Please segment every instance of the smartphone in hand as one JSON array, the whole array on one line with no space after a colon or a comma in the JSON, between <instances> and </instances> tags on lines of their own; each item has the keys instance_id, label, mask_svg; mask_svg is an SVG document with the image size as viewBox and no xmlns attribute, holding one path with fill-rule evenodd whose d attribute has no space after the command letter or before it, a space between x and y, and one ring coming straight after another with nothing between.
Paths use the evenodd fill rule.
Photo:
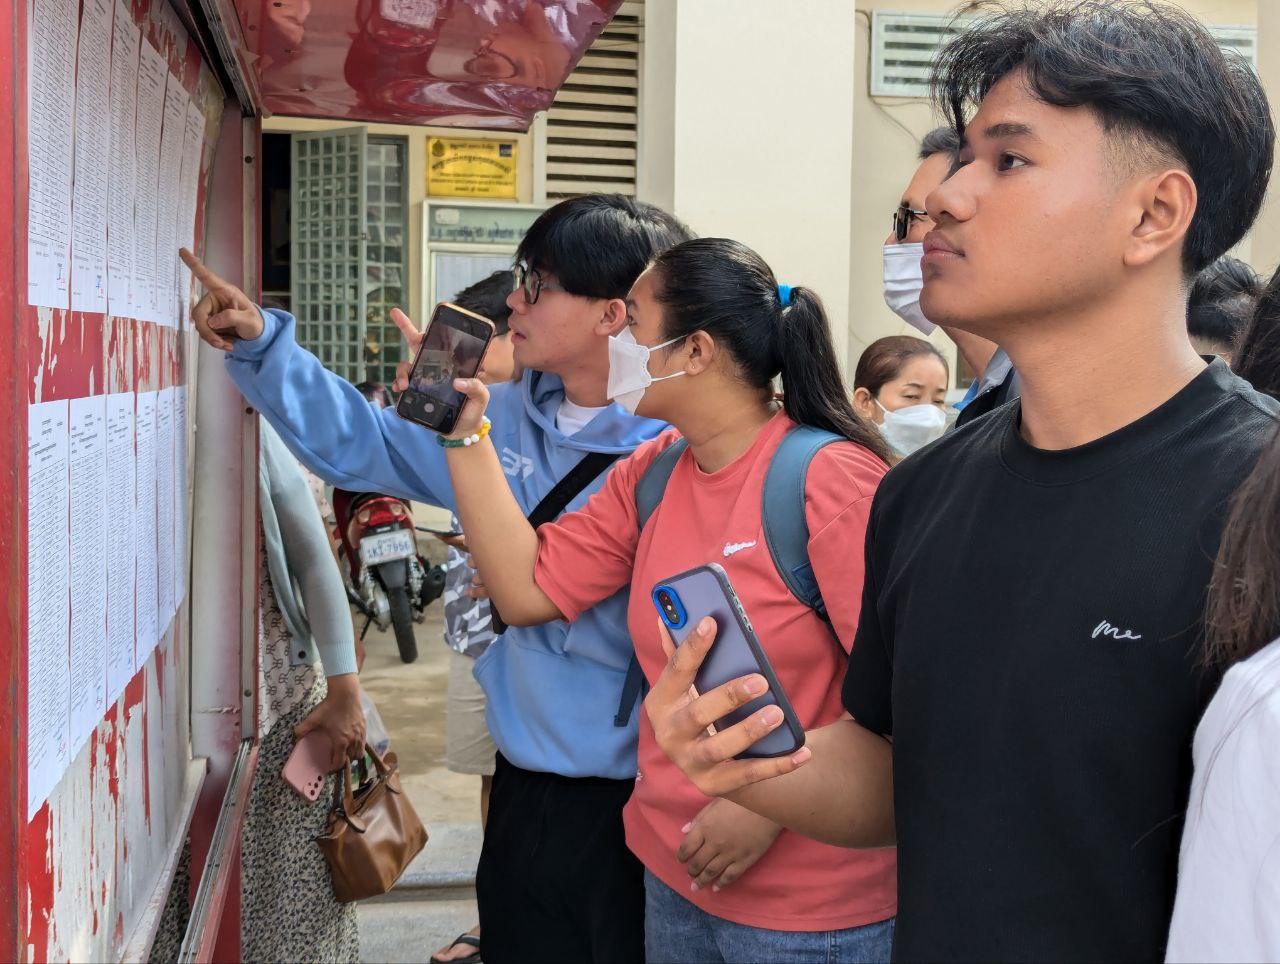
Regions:
<instances>
[{"instance_id":1,"label":"smartphone in hand","mask_svg":"<svg viewBox=\"0 0 1280 964\"><path fill-rule=\"evenodd\" d=\"M312 730L296 742L282 771L282 780L301 796L312 803L318 798L330 769L332 744L328 736L321 730Z\"/></svg>"},{"instance_id":2,"label":"smartphone in hand","mask_svg":"<svg viewBox=\"0 0 1280 964\"><path fill-rule=\"evenodd\" d=\"M401 394L395 409L400 416L444 435L453 432L466 397L452 386L455 379L475 377L480 370L484 355L496 331L492 322L482 316L450 303L442 303L437 306L427 327L408 377L408 386Z\"/></svg>"},{"instance_id":3,"label":"smartphone in hand","mask_svg":"<svg viewBox=\"0 0 1280 964\"><path fill-rule=\"evenodd\" d=\"M766 679L769 687L764 694L728 714L715 723L717 730L732 726L770 704L776 704L784 714L783 724L741 753L739 757L774 757L792 754L804 745L805 733L777 678L724 569L713 563L673 576L654 585L651 597L673 640L679 646L704 617L710 616L717 624L717 636L695 678L695 687L700 694L743 676L758 673Z\"/></svg>"}]
</instances>

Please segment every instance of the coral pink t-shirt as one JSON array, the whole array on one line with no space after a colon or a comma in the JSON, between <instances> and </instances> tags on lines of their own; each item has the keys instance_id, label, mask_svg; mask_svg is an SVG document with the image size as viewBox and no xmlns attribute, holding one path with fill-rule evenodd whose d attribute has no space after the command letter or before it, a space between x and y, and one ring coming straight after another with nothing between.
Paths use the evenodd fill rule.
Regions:
<instances>
[{"instance_id":1,"label":"coral pink t-shirt","mask_svg":"<svg viewBox=\"0 0 1280 964\"><path fill-rule=\"evenodd\" d=\"M672 431L642 446L613 469L601 490L581 509L539 529L540 550L535 573L538 584L569 621L626 586L631 586L628 623L640 664L651 683L667 664L649 591L656 582L713 561L725 568L801 724L810 730L841 718L841 684L858 620L863 578L863 545L872 497L886 469L867 449L850 442L836 442L819 451L809 466L805 495L810 559L839 641L813 611L795 599L778 576L762 532L761 510L763 481L772 456L792 422L781 413L772 419L742 456L713 475L699 470L689 450L679 458L662 500L642 532L638 532L634 488L643 471L678 436ZM834 930L880 921L896 913L896 852L892 849L860 851L826 845L784 830L763 857L734 884L717 893L708 888L693 893L687 870L676 858L683 827L710 802L659 749L646 716L640 711L637 784L624 816L629 847L655 876L712 915L749 926L790 931Z\"/></svg>"}]
</instances>

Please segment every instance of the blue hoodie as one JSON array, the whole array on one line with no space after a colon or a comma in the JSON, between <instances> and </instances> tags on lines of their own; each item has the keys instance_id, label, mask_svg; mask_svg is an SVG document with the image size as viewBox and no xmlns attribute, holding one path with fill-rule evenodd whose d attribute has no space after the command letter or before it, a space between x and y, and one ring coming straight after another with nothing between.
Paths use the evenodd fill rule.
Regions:
<instances>
[{"instance_id":1,"label":"blue hoodie","mask_svg":"<svg viewBox=\"0 0 1280 964\"><path fill-rule=\"evenodd\" d=\"M623 590L569 624L559 621L536 627L512 627L480 656L473 672L487 695L487 725L502 755L521 768L573 777L633 778L636 774L637 711L625 729L613 723L632 649L626 618L627 593ZM226 367L246 399L266 417L298 459L326 481L347 490L383 492L457 511L443 450L431 431L371 405L350 383L323 368L318 359L295 343L293 316L268 308L263 334L253 341L236 341ZM492 386L488 414L492 421L491 436L519 506L527 514L588 452L629 453L667 428L664 423L632 416L613 404L572 437L563 436L554 421L565 392L557 375L529 371L522 382ZM604 473L568 505L570 511L581 507L603 482Z\"/></svg>"}]
</instances>

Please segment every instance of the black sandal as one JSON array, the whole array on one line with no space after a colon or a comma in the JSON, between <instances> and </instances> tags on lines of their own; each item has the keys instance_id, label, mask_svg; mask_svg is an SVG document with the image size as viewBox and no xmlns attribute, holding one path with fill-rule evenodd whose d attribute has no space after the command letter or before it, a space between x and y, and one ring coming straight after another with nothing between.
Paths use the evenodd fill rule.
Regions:
<instances>
[{"instance_id":1,"label":"black sandal","mask_svg":"<svg viewBox=\"0 0 1280 964\"><path fill-rule=\"evenodd\" d=\"M480 937L467 933L463 933L456 938L449 947L450 951L459 944L474 947L476 951L468 956L447 961L433 955L430 959L431 964L481 964Z\"/></svg>"}]
</instances>

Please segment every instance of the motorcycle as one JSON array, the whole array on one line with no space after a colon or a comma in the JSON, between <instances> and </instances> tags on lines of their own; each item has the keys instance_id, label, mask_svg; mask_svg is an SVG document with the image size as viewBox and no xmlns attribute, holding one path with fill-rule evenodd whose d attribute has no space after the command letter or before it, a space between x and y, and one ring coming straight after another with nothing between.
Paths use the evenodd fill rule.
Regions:
<instances>
[{"instance_id":1,"label":"motorcycle","mask_svg":"<svg viewBox=\"0 0 1280 964\"><path fill-rule=\"evenodd\" d=\"M393 630L401 659L406 663L414 662L418 655L413 623L422 621L425 607L444 592L443 566L430 566L417 550L416 532L410 505L402 499L377 493L355 493L334 489L332 502L337 522L338 535L349 570L348 593L352 601L367 618L360 636L362 640L371 623L384 631L390 626Z\"/></svg>"}]
</instances>

